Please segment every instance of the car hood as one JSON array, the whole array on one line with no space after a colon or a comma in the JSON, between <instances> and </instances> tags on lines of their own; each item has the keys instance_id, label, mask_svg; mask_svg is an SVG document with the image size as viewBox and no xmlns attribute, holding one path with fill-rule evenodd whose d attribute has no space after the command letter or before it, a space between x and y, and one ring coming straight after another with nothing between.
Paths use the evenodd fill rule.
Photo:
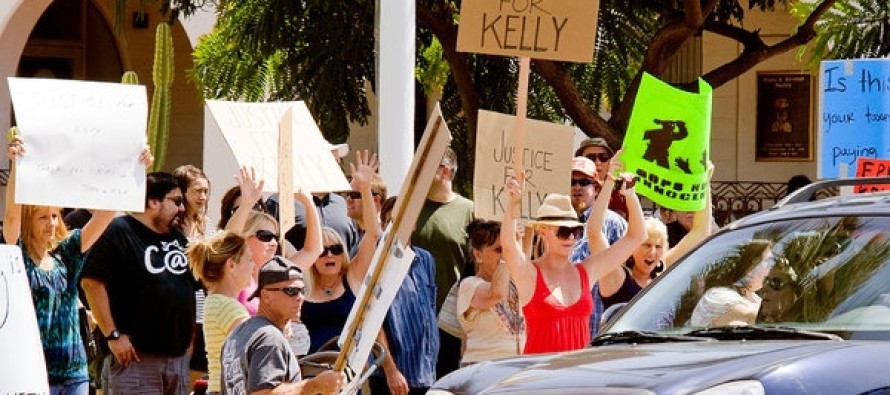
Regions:
<instances>
[{"instance_id":1,"label":"car hood","mask_svg":"<svg viewBox=\"0 0 890 395\"><path fill-rule=\"evenodd\" d=\"M808 366L808 371L817 375L820 369L826 369L826 375L831 376L830 371L822 365L851 364L864 363L864 355L880 358L884 367L889 361L890 345L886 342L820 341L718 341L632 345L609 345L572 352L512 359L478 364L451 374L436 383L435 388L444 389L456 394L545 393L569 393L583 389L588 393L597 388L609 388L612 394L618 388L637 389L626 393L689 393L736 380L758 379L768 386L778 370L784 370L782 381L799 385L791 390L807 393L806 387L818 385L822 380L809 378L809 373L805 374L807 382L798 383L799 375L788 377L787 371L793 366ZM842 393L846 393L852 388L847 387Z\"/></svg>"}]
</instances>

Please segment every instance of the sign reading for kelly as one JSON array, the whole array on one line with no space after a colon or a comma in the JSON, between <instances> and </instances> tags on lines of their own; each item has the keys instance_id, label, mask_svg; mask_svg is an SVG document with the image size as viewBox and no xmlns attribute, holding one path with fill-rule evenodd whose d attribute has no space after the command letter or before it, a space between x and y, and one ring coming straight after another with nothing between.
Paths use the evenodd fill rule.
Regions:
<instances>
[{"instance_id":1,"label":"sign reading for kelly","mask_svg":"<svg viewBox=\"0 0 890 395\"><path fill-rule=\"evenodd\" d=\"M461 8L457 47L458 51L586 63L591 61L593 56L599 4L599 0L463 0Z\"/></svg>"},{"instance_id":2,"label":"sign reading for kelly","mask_svg":"<svg viewBox=\"0 0 890 395\"><path fill-rule=\"evenodd\" d=\"M502 220L505 206L508 198L504 188L505 177L512 168L514 155L522 155L521 162L526 172L526 182L520 215L521 220L525 221L535 216L538 208L548 193L568 194L570 188L573 135L573 127L534 120L526 121L527 132L525 146L522 153L516 153L513 145L515 120L515 116L480 110L478 117L477 138L474 177L474 204L476 217L489 220Z\"/></svg>"},{"instance_id":3,"label":"sign reading for kelly","mask_svg":"<svg viewBox=\"0 0 890 395\"><path fill-rule=\"evenodd\" d=\"M293 109L291 133L294 188L304 188L312 192L349 191L351 188L330 150L330 145L323 137L304 102L284 102L254 103L208 100L206 103L233 153L239 166L252 166L265 182L264 192L278 192L278 164L279 128L283 116L288 109Z\"/></svg>"},{"instance_id":4,"label":"sign reading for kelly","mask_svg":"<svg viewBox=\"0 0 890 395\"><path fill-rule=\"evenodd\" d=\"M877 158L890 157L890 93L890 59L857 59L846 60L822 61L820 68L820 97L818 138L819 146L817 164L818 178L835 178L848 176L848 174L839 174L841 165L852 167L859 157Z\"/></svg>"},{"instance_id":5,"label":"sign reading for kelly","mask_svg":"<svg viewBox=\"0 0 890 395\"><path fill-rule=\"evenodd\" d=\"M675 88L644 72L623 144L624 150L621 157L628 171L638 176L636 191L661 206L680 211L697 211L704 207L708 184L707 170L711 123L712 88L703 80L699 80L699 93L686 92Z\"/></svg>"},{"instance_id":6,"label":"sign reading for kelly","mask_svg":"<svg viewBox=\"0 0 890 395\"><path fill-rule=\"evenodd\" d=\"M17 161L15 202L26 204L142 212L144 208L145 190L145 167L137 160L146 142L147 98L144 86L54 79L20 78L9 78L8 82L19 131L25 141L27 152Z\"/></svg>"},{"instance_id":7,"label":"sign reading for kelly","mask_svg":"<svg viewBox=\"0 0 890 395\"><path fill-rule=\"evenodd\" d=\"M856 178L877 177L890 177L890 160L875 159L860 157L857 162ZM873 192L890 190L890 185L882 184L870 184L868 185L860 185L854 186L854 193L860 193Z\"/></svg>"}]
</instances>

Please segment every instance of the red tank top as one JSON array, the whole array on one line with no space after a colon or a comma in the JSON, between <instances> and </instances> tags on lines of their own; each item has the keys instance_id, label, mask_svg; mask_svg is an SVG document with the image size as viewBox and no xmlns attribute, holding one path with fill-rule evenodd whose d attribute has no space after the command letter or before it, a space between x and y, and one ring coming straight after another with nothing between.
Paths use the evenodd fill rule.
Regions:
<instances>
[{"instance_id":1,"label":"red tank top","mask_svg":"<svg viewBox=\"0 0 890 395\"><path fill-rule=\"evenodd\" d=\"M590 342L590 334L589 321L594 306L591 294L591 289L586 271L581 264L576 266L581 279L581 296L573 305L567 306L555 301L539 269L536 265L536 283L534 293L528 304L523 307L527 328L527 341L525 347L524 354L544 353L582 349Z\"/></svg>"}]
</instances>

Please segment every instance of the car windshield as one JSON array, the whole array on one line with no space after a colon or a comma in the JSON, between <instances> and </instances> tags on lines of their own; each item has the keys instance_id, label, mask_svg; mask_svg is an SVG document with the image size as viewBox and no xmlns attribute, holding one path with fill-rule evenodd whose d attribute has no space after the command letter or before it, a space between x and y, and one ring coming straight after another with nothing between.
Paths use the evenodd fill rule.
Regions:
<instances>
[{"instance_id":1,"label":"car windshield","mask_svg":"<svg viewBox=\"0 0 890 395\"><path fill-rule=\"evenodd\" d=\"M747 227L721 233L705 243L675 266L634 301L605 328L607 334L627 331L647 331L665 334L680 334L704 328L743 325L784 327L835 334L845 339L890 339L890 217L823 217L808 219L797 219Z\"/></svg>"}]
</instances>

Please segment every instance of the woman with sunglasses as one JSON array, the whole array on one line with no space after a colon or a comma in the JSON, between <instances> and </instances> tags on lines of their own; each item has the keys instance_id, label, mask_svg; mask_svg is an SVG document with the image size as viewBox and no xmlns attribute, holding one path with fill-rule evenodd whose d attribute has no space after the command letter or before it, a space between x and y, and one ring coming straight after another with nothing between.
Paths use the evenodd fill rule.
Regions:
<instances>
[{"instance_id":1,"label":"woman with sunglasses","mask_svg":"<svg viewBox=\"0 0 890 395\"><path fill-rule=\"evenodd\" d=\"M710 226L713 219L711 205L710 186L704 208L696 212L692 227L679 243L672 248L668 248L668 233L666 225L656 218L648 218L644 221L646 240L634 250L626 264L614 269L599 280L599 293L605 310L616 304L628 302L662 272L706 238L710 233ZM608 249L608 242L602 231L602 223L593 221L589 224L594 228L593 233L589 233L589 246L591 254ZM713 165L709 163L708 181L713 173ZM611 186L604 192L611 194ZM620 162L612 165L620 166Z\"/></svg>"},{"instance_id":2,"label":"woman with sunglasses","mask_svg":"<svg viewBox=\"0 0 890 395\"><path fill-rule=\"evenodd\" d=\"M238 299L247 309L251 315L255 315L258 308L258 299L249 300L249 296L256 290L259 269L277 254L279 249L279 224L271 215L252 209L262 196L263 180L258 179L253 169L242 168L236 177L241 193L240 204L226 225L226 229L242 235L246 240L254 266L250 284L238 294ZM302 189L294 194L295 199L307 207L306 214L307 231L303 249L297 251L289 242L285 243L282 255L305 271L322 250L321 226L312 196Z\"/></svg>"},{"instance_id":3,"label":"woman with sunglasses","mask_svg":"<svg viewBox=\"0 0 890 395\"><path fill-rule=\"evenodd\" d=\"M365 233L359 241L356 257L350 258L343 238L334 228L322 227L323 250L306 271L306 299L303 305L301 319L308 329L311 343L309 353L315 352L330 339L340 334L345 324L359 289L369 267L381 233L372 191L371 184L378 167L376 155L372 156L365 153L356 152L356 163L351 165L352 187L361 193L362 220L365 225Z\"/></svg>"},{"instance_id":4,"label":"woman with sunglasses","mask_svg":"<svg viewBox=\"0 0 890 395\"><path fill-rule=\"evenodd\" d=\"M229 333L238 325L250 317L247 310L237 299L239 292L250 284L253 268L252 258L248 250L246 239L232 232L223 231L209 238L191 243L186 252L190 263L193 276L207 288L208 295L204 303L203 332L208 363L207 369L209 377L207 389L207 394L218 394L221 390L221 371L220 356L223 343Z\"/></svg>"},{"instance_id":5,"label":"woman with sunglasses","mask_svg":"<svg viewBox=\"0 0 890 395\"><path fill-rule=\"evenodd\" d=\"M639 200L632 188L626 188L627 182L623 183L620 193L626 197L629 210L628 232L608 249L591 254L576 266L568 260L576 240L583 234L583 224L579 222L567 196L556 194L548 195L537 211L537 218L530 223L537 232L543 247L543 253L532 261L524 255L517 239L516 223L521 202L523 174L518 177L508 177L505 188L508 192L509 199L501 229L503 256L516 286L527 325L527 338L524 353L529 354L553 352L580 349L590 342L589 320L594 308L591 294L592 284L625 262L645 237L642 211ZM602 223L610 195L602 192L595 201L588 224L588 235L599 231L594 229L594 223ZM611 190L615 181L607 177L605 187ZM628 181L630 176L623 176Z\"/></svg>"},{"instance_id":6,"label":"woman with sunglasses","mask_svg":"<svg viewBox=\"0 0 890 395\"><path fill-rule=\"evenodd\" d=\"M51 393L87 395L89 388L89 379L87 371L87 358L80 332L79 317L78 279L84 263L84 255L98 239L116 215L115 211L97 210L83 228L69 233L65 226L58 207L23 205L15 203L16 163L25 152L24 139L16 134L8 143L8 156L12 161L6 193L3 233L6 244L16 244L21 248L34 306L44 354ZM147 167L151 165L153 158L147 146L137 160Z\"/></svg>"}]
</instances>

